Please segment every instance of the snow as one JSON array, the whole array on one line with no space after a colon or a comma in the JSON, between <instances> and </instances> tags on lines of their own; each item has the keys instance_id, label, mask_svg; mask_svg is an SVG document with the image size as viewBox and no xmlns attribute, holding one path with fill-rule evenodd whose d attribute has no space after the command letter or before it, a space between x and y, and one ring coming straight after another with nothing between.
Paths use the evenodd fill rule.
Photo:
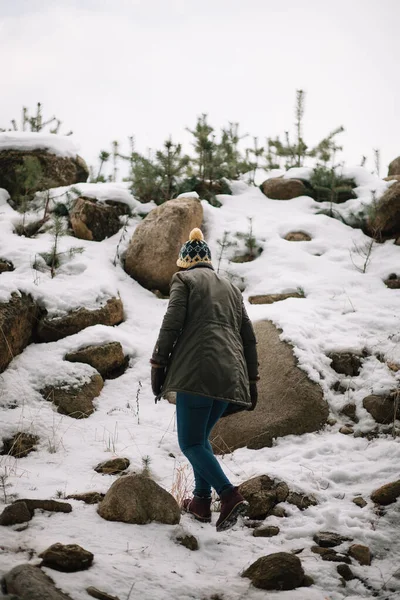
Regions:
<instances>
[{"instance_id":1,"label":"snow","mask_svg":"<svg viewBox=\"0 0 400 600\"><path fill-rule=\"evenodd\" d=\"M372 393L383 393L399 387L400 373L389 369L388 361L400 364L400 291L387 289L382 281L392 272L399 272L400 248L391 241L374 245L365 273L361 272L364 257L355 251L370 240L363 233L325 215L316 214L321 205L307 196L284 202L267 199L257 188L236 182L233 196L219 196L221 209L204 202L204 230L217 266L221 240L226 230L231 241L238 240L236 233L248 233L251 219L254 237L264 252L253 262L239 264L228 262L239 247L229 247L221 260L221 272L245 283L244 300L252 320L270 319L282 329L282 338L292 344L300 366L322 389L336 423L325 427L321 432L277 439L273 447L255 451L243 448L219 460L235 485L256 475L267 474L287 482L292 489L315 495L319 504L304 511L285 503L287 518L268 517L268 524L280 526L280 534L273 538L253 538L252 531L239 523L233 530L217 534L213 526L200 524L184 514L180 526L198 538L200 549L193 553L172 541L177 527L157 524L133 525L101 520L95 506L72 500L73 511L69 514L37 512L25 531L1 528L0 574L31 558L32 564L39 564L38 554L54 542L77 543L94 554L94 565L87 571L71 574L45 569L60 588L76 600L86 600L85 588L91 584L121 599L132 598L198 600L219 594L226 600L326 600L352 600L371 597L371 592L357 579L341 587L335 563L323 562L310 551L316 531L333 530L371 548L373 559L371 566L352 565L351 569L377 591L388 581L386 594L377 597L394 599L400 590L398 574L400 539L393 534L399 522L399 502L388 507L383 517L376 512L369 494L380 485L399 479L400 440L385 434L375 439L341 435L339 428L347 421L338 414L345 403L355 402L360 419L354 430L366 432L376 427L372 418L362 407L363 398ZM106 492L116 477L97 474L92 468L101 461L118 455L130 458L130 471L140 471L143 457L150 456L150 468L157 483L171 491L179 468L183 468L190 489L191 475L177 442L173 405L163 401L155 405L151 391L148 362L167 304L126 275L116 255L117 244L123 253L140 219L139 213L154 207L144 205L141 212L123 184L79 184L84 194L102 200L116 193L135 209L125 229L103 242L91 242L64 236L59 243L62 252L79 245L84 251L65 261L54 278L33 268L36 255L49 249L53 240L49 231L31 239L13 234L13 226L20 217L5 201L7 196L0 190L0 257L12 261L16 270L0 274L0 301L6 301L16 289L30 294L55 317L80 306L95 308L119 293L124 305L124 322L117 327L94 326L54 343L29 345L0 376L0 410L1 438L22 430L39 435L39 450L20 460L0 455L0 475L6 476L1 495L38 498L54 498L87 491ZM62 360L67 352L87 345L119 340L131 363L123 376L107 382L95 402L96 410L88 419L77 420L58 414L51 403L43 400L38 390L51 383L76 383L93 375L91 366ZM287 592L267 592L255 588L239 574L260 556L275 552L302 549L299 555L306 573L315 579L314 586ZM367 352L359 377L338 376L332 369L327 353L334 351ZM304 289L305 299L290 299L270 305L249 305L249 295L293 291ZM370 200L372 188L387 184L357 169L351 171ZM288 242L283 238L289 231L304 231L312 237L311 242ZM360 494L369 502L362 510L351 501ZM331 385L339 379L347 389L345 393L334 392Z\"/></svg>"},{"instance_id":2,"label":"snow","mask_svg":"<svg viewBox=\"0 0 400 600\"><path fill-rule=\"evenodd\" d=\"M63 186L51 189L48 193L51 200L55 203L66 199L68 195L75 198L79 195L82 196L95 199L101 203L108 201L112 201L126 204L130 208L143 214L155 207L154 203L143 204L134 198L130 192L128 182L122 183L80 183L69 186ZM36 203L43 203L46 196L47 192L37 192L35 199Z\"/></svg>"},{"instance_id":3,"label":"snow","mask_svg":"<svg viewBox=\"0 0 400 600\"><path fill-rule=\"evenodd\" d=\"M46 133L22 132L10 132L0 133L0 151L11 149L21 151L29 151L42 149L59 156L75 158L78 153L79 148L72 136L66 136Z\"/></svg>"}]
</instances>

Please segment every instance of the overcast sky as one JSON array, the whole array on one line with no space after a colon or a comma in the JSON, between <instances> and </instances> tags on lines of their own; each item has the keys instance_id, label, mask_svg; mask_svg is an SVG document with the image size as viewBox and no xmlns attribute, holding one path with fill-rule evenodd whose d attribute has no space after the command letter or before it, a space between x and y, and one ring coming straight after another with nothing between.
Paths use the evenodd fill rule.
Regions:
<instances>
[{"instance_id":1,"label":"overcast sky","mask_svg":"<svg viewBox=\"0 0 400 600\"><path fill-rule=\"evenodd\" d=\"M37 101L43 102L45 115L55 114L64 122L65 130L72 129L80 143L82 156L93 165L100 149L106 149L114 138L123 143L130 134L135 136L138 150L159 147L169 135L189 146L189 136L185 131L186 126L193 127L199 114L207 112L211 123L217 128L237 120L243 132L263 138L282 133L293 125L295 92L299 87L307 91L303 138L310 146L338 125L344 125L346 132L341 138L345 151L343 157L350 164L359 164L362 154L369 156L368 166L373 169L373 148L379 148L382 156L382 175L386 175L387 164L400 153L400 86L399 67L400 45L400 0L0 0L0 41L1 87L0 126L6 127L12 118L19 117L22 105L34 108Z\"/></svg>"}]
</instances>

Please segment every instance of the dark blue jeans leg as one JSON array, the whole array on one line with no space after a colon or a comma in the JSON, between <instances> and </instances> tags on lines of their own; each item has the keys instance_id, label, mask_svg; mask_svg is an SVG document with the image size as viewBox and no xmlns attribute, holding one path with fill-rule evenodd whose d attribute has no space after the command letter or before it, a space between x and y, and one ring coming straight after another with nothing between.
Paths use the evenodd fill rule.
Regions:
<instances>
[{"instance_id":1,"label":"dark blue jeans leg","mask_svg":"<svg viewBox=\"0 0 400 600\"><path fill-rule=\"evenodd\" d=\"M212 486L218 494L232 485L224 473L213 453L208 438L213 427L222 415L228 403L196 395L183 393L177 393L176 409L177 413L177 420L178 440L181 449L191 464L195 475L195 494L205 496L210 495Z\"/></svg>"}]
</instances>

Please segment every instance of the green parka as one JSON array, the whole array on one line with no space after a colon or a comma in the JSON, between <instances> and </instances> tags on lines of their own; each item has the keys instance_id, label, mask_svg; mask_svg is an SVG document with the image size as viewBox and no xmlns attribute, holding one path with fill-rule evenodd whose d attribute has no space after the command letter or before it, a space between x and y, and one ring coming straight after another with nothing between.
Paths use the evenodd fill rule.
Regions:
<instances>
[{"instance_id":1,"label":"green parka","mask_svg":"<svg viewBox=\"0 0 400 600\"><path fill-rule=\"evenodd\" d=\"M249 390L249 381L256 381L258 377L258 366L255 334L250 320L246 312L240 290L226 279L219 276L210 264L201 263L184 271L176 273L171 280L169 303L152 357L153 362L167 366L167 373L162 393L171 391L185 392L231 402L246 408L251 406Z\"/></svg>"}]
</instances>

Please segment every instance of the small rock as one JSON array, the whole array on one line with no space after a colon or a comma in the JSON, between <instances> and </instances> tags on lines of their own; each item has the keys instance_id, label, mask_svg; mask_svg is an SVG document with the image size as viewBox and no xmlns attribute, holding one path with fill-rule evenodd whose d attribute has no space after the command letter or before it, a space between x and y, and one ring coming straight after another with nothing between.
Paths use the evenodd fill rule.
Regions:
<instances>
[{"instance_id":1,"label":"small rock","mask_svg":"<svg viewBox=\"0 0 400 600\"><path fill-rule=\"evenodd\" d=\"M353 422L358 423L358 419L356 415L356 404L354 403L347 403L347 404L343 406L340 412L342 415L346 416L352 420Z\"/></svg>"},{"instance_id":2,"label":"small rock","mask_svg":"<svg viewBox=\"0 0 400 600\"><path fill-rule=\"evenodd\" d=\"M345 541L348 541L352 538L345 537L333 532L320 532L313 535L313 540L317 543L319 547L324 548L331 548L339 545Z\"/></svg>"},{"instance_id":3,"label":"small rock","mask_svg":"<svg viewBox=\"0 0 400 600\"><path fill-rule=\"evenodd\" d=\"M332 369L338 373L353 377L358 375L361 367L361 356L352 353L344 352L333 352L328 355L331 360L331 365Z\"/></svg>"},{"instance_id":4,"label":"small rock","mask_svg":"<svg viewBox=\"0 0 400 600\"><path fill-rule=\"evenodd\" d=\"M197 538L195 536L188 534L185 534L181 535L177 535L175 539L181 545L192 551L198 550L199 546Z\"/></svg>"},{"instance_id":5,"label":"small rock","mask_svg":"<svg viewBox=\"0 0 400 600\"><path fill-rule=\"evenodd\" d=\"M97 599L98 600L119 600L118 596L113 596L98 589L92 586L91 586L87 588L86 587L86 592L92 597Z\"/></svg>"},{"instance_id":6,"label":"small rock","mask_svg":"<svg viewBox=\"0 0 400 600\"><path fill-rule=\"evenodd\" d=\"M337 567L337 571L340 576L346 581L349 581L355 578L355 576L352 571L350 567L346 564L345 563L343 564L339 564Z\"/></svg>"},{"instance_id":7,"label":"small rock","mask_svg":"<svg viewBox=\"0 0 400 600\"><path fill-rule=\"evenodd\" d=\"M51 578L46 575L40 568L27 564L22 564L14 568L5 575L3 580L6 594L15 594L22 600L71 600L71 597L63 593L56 588Z\"/></svg>"},{"instance_id":8,"label":"small rock","mask_svg":"<svg viewBox=\"0 0 400 600\"><path fill-rule=\"evenodd\" d=\"M82 501L87 504L96 504L102 501L105 495L105 494L97 492L87 492L85 493L68 495L65 499L76 499L74 500Z\"/></svg>"},{"instance_id":9,"label":"small rock","mask_svg":"<svg viewBox=\"0 0 400 600\"><path fill-rule=\"evenodd\" d=\"M286 517L287 515L286 511L285 510L282 506L278 506L278 505L271 510L269 514L270 516L274 516L280 518Z\"/></svg>"},{"instance_id":10,"label":"small rock","mask_svg":"<svg viewBox=\"0 0 400 600\"><path fill-rule=\"evenodd\" d=\"M6 506L0 516L0 525L6 526L11 525L17 524L24 523L32 519L32 515L24 501L18 503Z\"/></svg>"},{"instance_id":11,"label":"small rock","mask_svg":"<svg viewBox=\"0 0 400 600\"><path fill-rule=\"evenodd\" d=\"M354 434L354 429L346 424L339 429L339 433L346 435L349 435Z\"/></svg>"},{"instance_id":12,"label":"small rock","mask_svg":"<svg viewBox=\"0 0 400 600\"><path fill-rule=\"evenodd\" d=\"M395 278L384 280L384 284L390 289L400 289L400 276L399 278ZM397 242L396 243L396 245L399 245Z\"/></svg>"},{"instance_id":13,"label":"small rock","mask_svg":"<svg viewBox=\"0 0 400 600\"><path fill-rule=\"evenodd\" d=\"M350 546L348 552L349 556L353 557L358 561L360 565L365 565L369 566L371 563L371 555L369 547L362 545L358 544L354 544Z\"/></svg>"},{"instance_id":14,"label":"small rock","mask_svg":"<svg viewBox=\"0 0 400 600\"><path fill-rule=\"evenodd\" d=\"M39 437L31 434L22 432L17 432L12 438L8 438L3 440L3 448L0 455L7 455L12 456L16 458L22 458L27 456L31 452L36 450L36 447L39 441Z\"/></svg>"},{"instance_id":15,"label":"small rock","mask_svg":"<svg viewBox=\"0 0 400 600\"><path fill-rule=\"evenodd\" d=\"M269 515L274 506L280 502L285 501L289 493L289 487L283 482L278 482L266 475L262 475L250 479L239 486L239 490L249 504L248 511L248 517L251 519L263 519Z\"/></svg>"},{"instance_id":16,"label":"small rock","mask_svg":"<svg viewBox=\"0 0 400 600\"><path fill-rule=\"evenodd\" d=\"M301 241L311 241L312 238L306 233L305 233L301 231L293 231L295 232L290 232L286 235L284 239L288 241L292 241L296 242Z\"/></svg>"},{"instance_id":17,"label":"small rock","mask_svg":"<svg viewBox=\"0 0 400 600\"><path fill-rule=\"evenodd\" d=\"M290 553L280 552L261 557L243 572L242 576L250 579L255 587L268 590L292 590L305 585L309 585L309 581L305 579L305 574L300 560L297 556Z\"/></svg>"},{"instance_id":18,"label":"small rock","mask_svg":"<svg viewBox=\"0 0 400 600\"><path fill-rule=\"evenodd\" d=\"M400 495L400 480L398 480L384 485L372 492L371 496L371 500L376 503L382 505L388 505L395 502Z\"/></svg>"},{"instance_id":19,"label":"small rock","mask_svg":"<svg viewBox=\"0 0 400 600\"><path fill-rule=\"evenodd\" d=\"M301 510L305 510L311 506L315 506L318 505L318 502L314 496L310 494L311 495L302 494L298 492L290 492L287 498L287 502L296 506Z\"/></svg>"},{"instance_id":20,"label":"small rock","mask_svg":"<svg viewBox=\"0 0 400 600\"><path fill-rule=\"evenodd\" d=\"M394 417L400 418L400 405L396 406L395 399L395 393L394 393L383 396L377 395L369 395L363 399L363 407L369 412L376 422L383 424L393 423ZM397 407L396 414L394 413Z\"/></svg>"},{"instance_id":21,"label":"small rock","mask_svg":"<svg viewBox=\"0 0 400 600\"><path fill-rule=\"evenodd\" d=\"M0 259L0 274L6 272L10 272L14 270L14 268L13 264L9 261L2 259Z\"/></svg>"},{"instance_id":22,"label":"small rock","mask_svg":"<svg viewBox=\"0 0 400 600\"><path fill-rule=\"evenodd\" d=\"M324 548L317 546L312 546L311 549L312 552L321 556L322 560L330 562L336 562L351 563L350 559L347 555L340 554L331 548Z\"/></svg>"},{"instance_id":23,"label":"small rock","mask_svg":"<svg viewBox=\"0 0 400 600\"><path fill-rule=\"evenodd\" d=\"M92 553L84 549L80 546L76 544L72 544L64 545L60 543L55 543L39 555L42 560L41 566L48 567L58 571L67 572L73 572L85 570L91 566L94 557Z\"/></svg>"},{"instance_id":24,"label":"small rock","mask_svg":"<svg viewBox=\"0 0 400 600\"><path fill-rule=\"evenodd\" d=\"M249 296L248 300L250 304L270 304L288 299L289 298L305 298L304 294L297 292L291 292L289 293L283 293Z\"/></svg>"},{"instance_id":25,"label":"small rock","mask_svg":"<svg viewBox=\"0 0 400 600\"><path fill-rule=\"evenodd\" d=\"M332 426L336 425L337 421L334 417L329 417L327 420L327 424L330 426Z\"/></svg>"},{"instance_id":26,"label":"small rock","mask_svg":"<svg viewBox=\"0 0 400 600\"><path fill-rule=\"evenodd\" d=\"M367 504L367 502L360 496L353 498L352 502L361 508L364 508Z\"/></svg>"},{"instance_id":27,"label":"small rock","mask_svg":"<svg viewBox=\"0 0 400 600\"><path fill-rule=\"evenodd\" d=\"M103 462L98 464L94 469L97 473L99 473L112 475L116 474L121 473L127 469L130 465L130 460L127 458L115 458Z\"/></svg>"},{"instance_id":28,"label":"small rock","mask_svg":"<svg viewBox=\"0 0 400 600\"><path fill-rule=\"evenodd\" d=\"M256 537L273 537L279 534L280 530L279 527L275 526L262 526L264 527L259 527L253 531L253 536Z\"/></svg>"}]
</instances>

